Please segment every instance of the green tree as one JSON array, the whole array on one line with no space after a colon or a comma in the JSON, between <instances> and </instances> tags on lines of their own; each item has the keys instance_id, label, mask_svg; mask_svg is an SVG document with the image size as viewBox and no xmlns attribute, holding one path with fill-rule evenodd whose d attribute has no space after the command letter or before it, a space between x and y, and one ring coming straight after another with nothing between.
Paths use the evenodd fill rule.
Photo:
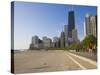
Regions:
<instances>
[{"instance_id":1,"label":"green tree","mask_svg":"<svg viewBox=\"0 0 100 75\"><path fill-rule=\"evenodd\" d=\"M71 43L73 44L69 45L68 49L71 49L76 50L78 46L76 43Z\"/></svg>"},{"instance_id":2,"label":"green tree","mask_svg":"<svg viewBox=\"0 0 100 75\"><path fill-rule=\"evenodd\" d=\"M97 41L96 37L92 36L94 35L89 35L87 36L86 36L82 42L82 46L83 48L87 48L89 45L90 44L94 45L92 46L97 45Z\"/></svg>"}]
</instances>

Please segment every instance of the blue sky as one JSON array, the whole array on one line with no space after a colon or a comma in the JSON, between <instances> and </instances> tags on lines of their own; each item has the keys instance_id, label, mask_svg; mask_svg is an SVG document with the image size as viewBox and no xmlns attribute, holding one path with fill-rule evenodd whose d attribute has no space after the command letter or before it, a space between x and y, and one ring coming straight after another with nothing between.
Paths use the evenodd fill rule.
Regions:
<instances>
[{"instance_id":1,"label":"blue sky","mask_svg":"<svg viewBox=\"0 0 100 75\"><path fill-rule=\"evenodd\" d=\"M76 5L54 4L35 3L31 2L15 2L14 9L14 48L17 49L25 49L29 48L29 43L30 45L32 36L36 35L39 36L40 40L43 36L46 36L52 38L56 36L60 37L60 32L63 31L64 27L64 25L67 25L68 23L68 12L73 9L75 13L75 26L78 32L78 36L80 40L82 40L84 36L83 29L84 31L83 26L84 28L83 24L84 18L86 13L89 13L93 15L97 15L97 8L93 6L82 6Z\"/></svg>"}]
</instances>

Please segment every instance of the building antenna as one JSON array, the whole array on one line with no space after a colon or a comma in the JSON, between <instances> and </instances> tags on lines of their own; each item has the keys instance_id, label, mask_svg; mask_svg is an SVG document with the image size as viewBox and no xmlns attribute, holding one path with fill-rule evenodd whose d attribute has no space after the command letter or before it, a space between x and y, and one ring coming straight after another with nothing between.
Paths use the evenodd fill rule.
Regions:
<instances>
[{"instance_id":1,"label":"building antenna","mask_svg":"<svg viewBox=\"0 0 100 75\"><path fill-rule=\"evenodd\" d=\"M71 7L71 11L75 10L73 8L73 4Z\"/></svg>"}]
</instances>

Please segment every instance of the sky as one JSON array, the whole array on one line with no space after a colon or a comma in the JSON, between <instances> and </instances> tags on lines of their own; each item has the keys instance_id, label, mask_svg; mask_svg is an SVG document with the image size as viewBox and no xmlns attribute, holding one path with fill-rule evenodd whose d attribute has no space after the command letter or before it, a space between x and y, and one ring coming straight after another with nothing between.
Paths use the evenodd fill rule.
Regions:
<instances>
[{"instance_id":1,"label":"sky","mask_svg":"<svg viewBox=\"0 0 100 75\"><path fill-rule=\"evenodd\" d=\"M26 2L14 2L14 49L28 49L31 42L32 36L37 35L41 40L43 36L46 36L52 39L52 38L56 36L59 37L61 32L64 30L64 25L67 25L68 23L68 12L72 10L74 11L75 15L75 28L77 29L78 35L78 37L81 41L84 37L84 26L83 24L85 15L87 14L85 13L88 13L92 15L97 15L97 8L94 6L85 6L75 5L59 4L54 4L42 3Z\"/></svg>"}]
</instances>

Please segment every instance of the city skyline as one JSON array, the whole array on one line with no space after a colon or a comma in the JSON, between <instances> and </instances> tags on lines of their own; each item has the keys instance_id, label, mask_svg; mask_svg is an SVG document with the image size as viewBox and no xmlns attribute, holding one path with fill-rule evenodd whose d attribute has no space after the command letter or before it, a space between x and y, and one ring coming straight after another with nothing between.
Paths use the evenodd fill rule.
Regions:
<instances>
[{"instance_id":1,"label":"city skyline","mask_svg":"<svg viewBox=\"0 0 100 75\"><path fill-rule=\"evenodd\" d=\"M44 36L46 36L52 38L56 36L58 37L60 36L60 32L64 30L64 25L67 25L68 23L68 11L72 10L72 6L73 6L73 10L75 13L75 26L77 30L78 34L78 38L81 40L83 39L84 35L84 30L83 32L84 28L83 30L84 25L83 25L85 14L88 13L93 15L97 15L97 8L93 6L86 6L72 5L62 4L58 4L38 3L22 2L15 2L14 13L14 49L27 49L31 41L31 37L35 35L39 36L40 38L40 39Z\"/></svg>"}]
</instances>

